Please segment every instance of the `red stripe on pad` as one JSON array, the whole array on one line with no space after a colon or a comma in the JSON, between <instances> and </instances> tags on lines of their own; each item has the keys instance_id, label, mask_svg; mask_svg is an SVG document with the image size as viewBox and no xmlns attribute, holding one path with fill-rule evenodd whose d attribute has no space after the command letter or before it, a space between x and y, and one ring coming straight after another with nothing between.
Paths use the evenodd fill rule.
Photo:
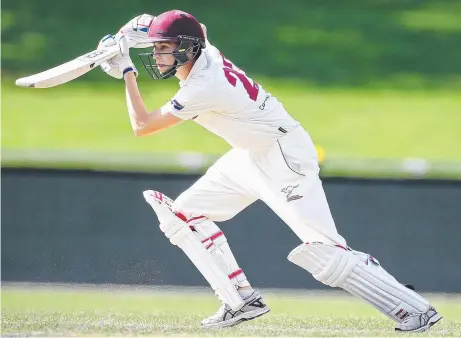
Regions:
<instances>
[{"instance_id":1,"label":"red stripe on pad","mask_svg":"<svg viewBox=\"0 0 461 338\"><path fill-rule=\"evenodd\" d=\"M240 269L238 270L237 270L228 276L230 280L231 279L232 279L243 273L243 271L244 270Z\"/></svg>"},{"instance_id":2,"label":"red stripe on pad","mask_svg":"<svg viewBox=\"0 0 461 338\"><path fill-rule=\"evenodd\" d=\"M183 214L179 212L176 212L175 215L179 218L185 222L187 222L187 217Z\"/></svg>"},{"instance_id":3,"label":"red stripe on pad","mask_svg":"<svg viewBox=\"0 0 461 338\"><path fill-rule=\"evenodd\" d=\"M223 233L224 232L220 231L218 232L208 238L211 240L214 240L219 237L223 235Z\"/></svg>"},{"instance_id":4,"label":"red stripe on pad","mask_svg":"<svg viewBox=\"0 0 461 338\"><path fill-rule=\"evenodd\" d=\"M208 249L212 246L213 246L214 243L210 243L210 244L206 246L206 249Z\"/></svg>"},{"instance_id":5,"label":"red stripe on pad","mask_svg":"<svg viewBox=\"0 0 461 338\"><path fill-rule=\"evenodd\" d=\"M201 242L204 243L208 241L209 240L211 241L217 238L222 235L223 235L223 232L221 231L219 232L218 232L208 238L203 239Z\"/></svg>"},{"instance_id":6,"label":"red stripe on pad","mask_svg":"<svg viewBox=\"0 0 461 338\"><path fill-rule=\"evenodd\" d=\"M182 213L180 212L175 212L174 214L179 218L185 222L188 223L192 221L197 220L202 218L206 218L205 216L201 216L193 217L189 219Z\"/></svg>"},{"instance_id":7,"label":"red stripe on pad","mask_svg":"<svg viewBox=\"0 0 461 338\"><path fill-rule=\"evenodd\" d=\"M187 220L184 220L188 223L190 222L198 219L205 218L205 216L199 216L191 218Z\"/></svg>"}]
</instances>

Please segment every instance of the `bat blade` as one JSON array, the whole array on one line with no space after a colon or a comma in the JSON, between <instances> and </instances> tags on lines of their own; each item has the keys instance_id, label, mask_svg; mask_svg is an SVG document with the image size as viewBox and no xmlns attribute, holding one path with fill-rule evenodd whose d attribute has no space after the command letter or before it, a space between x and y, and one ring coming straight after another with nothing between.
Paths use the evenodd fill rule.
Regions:
<instances>
[{"instance_id":1,"label":"bat blade","mask_svg":"<svg viewBox=\"0 0 461 338\"><path fill-rule=\"evenodd\" d=\"M85 74L98 66L102 63L116 56L119 52L119 47L116 45L104 49L96 50L89 52L70 61L39 73L25 77L16 80L16 85L21 87L38 88L48 88L63 84L79 77Z\"/></svg>"}]
</instances>

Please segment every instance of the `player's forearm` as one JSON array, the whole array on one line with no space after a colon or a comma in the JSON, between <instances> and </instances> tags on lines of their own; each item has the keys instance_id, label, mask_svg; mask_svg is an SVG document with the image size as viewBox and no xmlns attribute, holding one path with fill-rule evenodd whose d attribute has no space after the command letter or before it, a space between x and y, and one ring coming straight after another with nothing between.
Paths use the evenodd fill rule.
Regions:
<instances>
[{"instance_id":1,"label":"player's forearm","mask_svg":"<svg viewBox=\"0 0 461 338\"><path fill-rule=\"evenodd\" d=\"M138 88L135 75L132 73L126 75L126 98L128 111L131 124L135 135L141 134L146 127L148 123L148 113Z\"/></svg>"},{"instance_id":2,"label":"player's forearm","mask_svg":"<svg viewBox=\"0 0 461 338\"><path fill-rule=\"evenodd\" d=\"M126 93L127 105L131 124L135 135L138 136L145 136L178 124L182 122L181 119L171 114L162 114L160 109L150 113L147 110L140 94L134 74L126 74Z\"/></svg>"}]
</instances>

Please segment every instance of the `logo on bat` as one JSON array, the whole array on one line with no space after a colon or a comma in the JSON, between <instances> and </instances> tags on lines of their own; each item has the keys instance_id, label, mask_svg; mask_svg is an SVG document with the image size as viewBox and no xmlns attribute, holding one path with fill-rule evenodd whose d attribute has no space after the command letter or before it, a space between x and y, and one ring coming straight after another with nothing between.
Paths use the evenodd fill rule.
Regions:
<instances>
[{"instance_id":1,"label":"logo on bat","mask_svg":"<svg viewBox=\"0 0 461 338\"><path fill-rule=\"evenodd\" d=\"M102 49L103 50L96 50L87 54L82 57L84 60L84 58L91 59L98 57L98 56L103 54L107 51Z\"/></svg>"}]
</instances>

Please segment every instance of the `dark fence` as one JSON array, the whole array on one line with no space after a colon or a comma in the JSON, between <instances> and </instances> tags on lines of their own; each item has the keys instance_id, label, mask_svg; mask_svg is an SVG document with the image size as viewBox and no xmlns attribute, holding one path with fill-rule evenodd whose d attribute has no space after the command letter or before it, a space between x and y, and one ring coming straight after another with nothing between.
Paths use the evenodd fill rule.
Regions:
<instances>
[{"instance_id":1,"label":"dark fence","mask_svg":"<svg viewBox=\"0 0 461 338\"><path fill-rule=\"evenodd\" d=\"M159 230L155 216L142 197L142 191L151 188L162 191L174 198L193 183L197 177L185 175L43 170L2 168L2 281L58 282L205 285L205 281L179 249L172 246ZM324 185L339 230L346 238L350 246L358 250L371 253L402 282L415 284L422 291L461 292L461 271L459 264L461 257L460 235L461 215L461 181L419 181L331 178L326 178ZM283 222L262 203L256 203L231 220L221 224L240 264L254 285L261 287L294 288L322 288L308 273L285 260L289 251L299 244L299 240Z\"/></svg>"}]
</instances>

